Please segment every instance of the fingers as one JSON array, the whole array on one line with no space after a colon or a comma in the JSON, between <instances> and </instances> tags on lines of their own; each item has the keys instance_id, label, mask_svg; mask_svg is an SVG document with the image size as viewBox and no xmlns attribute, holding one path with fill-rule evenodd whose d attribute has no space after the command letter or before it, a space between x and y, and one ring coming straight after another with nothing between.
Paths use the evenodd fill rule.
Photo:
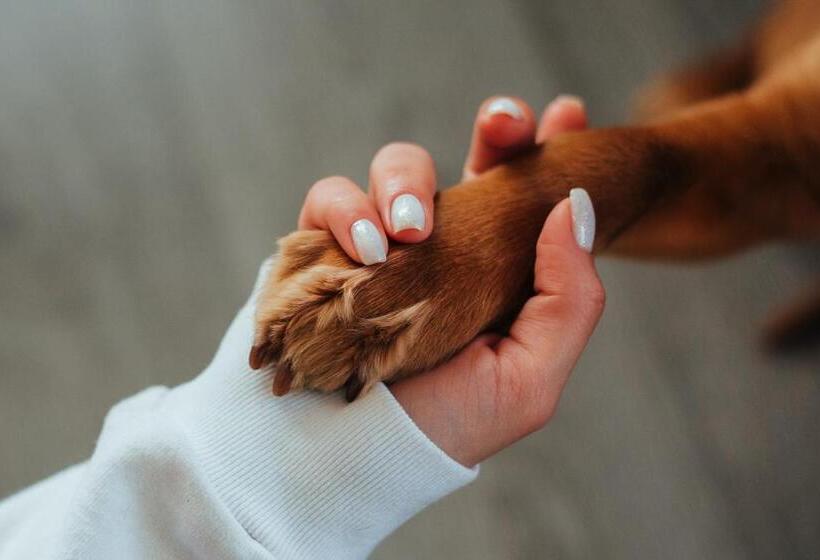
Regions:
<instances>
[{"instance_id":1,"label":"fingers","mask_svg":"<svg viewBox=\"0 0 820 560\"><path fill-rule=\"evenodd\" d=\"M429 236L433 228L436 177L434 163L428 152L414 143L392 143L379 150L371 163L369 198L353 183L346 178L334 177L321 180L312 187L305 202L299 222L299 228L330 230L348 255L353 259L364 264L384 262L387 252L387 237L406 243L421 242ZM465 168L465 177L474 176L532 146L536 138L543 141L560 132L582 129L586 126L586 116L580 99L562 95L549 105L537 127L532 110L521 100L510 97L497 97L486 100L479 111Z\"/></svg>"},{"instance_id":2,"label":"fingers","mask_svg":"<svg viewBox=\"0 0 820 560\"><path fill-rule=\"evenodd\" d=\"M579 131L587 128L588 120L583 102L579 97L568 95L561 95L548 105L541 117L536 134L536 143L543 143L558 134L573 131Z\"/></svg>"},{"instance_id":3,"label":"fingers","mask_svg":"<svg viewBox=\"0 0 820 560\"><path fill-rule=\"evenodd\" d=\"M520 99L511 97L494 97L485 101L479 109L475 122L470 146L463 173L465 179L471 178L508 159L534 144L536 127L535 117L531 108Z\"/></svg>"},{"instance_id":4,"label":"fingers","mask_svg":"<svg viewBox=\"0 0 820 560\"><path fill-rule=\"evenodd\" d=\"M570 373L593 331L602 313L605 295L590 253L594 236L594 211L586 191L574 189L570 197L557 205L547 218L537 245L534 286L536 293L525 305L510 330L509 336L501 341L497 348L500 369L524 376L517 384L535 389L537 396L528 400L536 406L531 418L534 426L539 427L549 419Z\"/></svg>"},{"instance_id":5,"label":"fingers","mask_svg":"<svg viewBox=\"0 0 820 560\"><path fill-rule=\"evenodd\" d=\"M298 224L300 229L318 229L330 231L347 254L354 260L367 265L386 261L387 241L378 212L374 204L360 188L348 179L341 177L329 177L314 184L307 196L300 215Z\"/></svg>"},{"instance_id":6,"label":"fingers","mask_svg":"<svg viewBox=\"0 0 820 560\"><path fill-rule=\"evenodd\" d=\"M428 238L433 226L433 201L436 189L435 168L432 158L422 147L408 143L393 143L382 148L373 159L370 170L370 196L366 195L355 183L343 177L330 177L319 181L309 190L299 218L299 229L328 229L351 258L366 265L385 262L388 248L387 237L403 242L418 242Z\"/></svg>"},{"instance_id":7,"label":"fingers","mask_svg":"<svg viewBox=\"0 0 820 560\"><path fill-rule=\"evenodd\" d=\"M405 243L422 241L430 235L433 227L433 202L436 190L436 178L434 162L428 152L419 146L411 143L391 143L379 150L373 159L370 168L370 182L369 193L377 208L389 237Z\"/></svg>"},{"instance_id":8,"label":"fingers","mask_svg":"<svg viewBox=\"0 0 820 560\"><path fill-rule=\"evenodd\" d=\"M493 97L484 102L480 108L474 126L472 139L464 170L464 178L469 179L507 160L537 143L542 143L560 133L583 130L587 127L587 116L582 100L575 96L561 95L548 105L537 125L532 109L522 100L510 97Z\"/></svg>"}]
</instances>

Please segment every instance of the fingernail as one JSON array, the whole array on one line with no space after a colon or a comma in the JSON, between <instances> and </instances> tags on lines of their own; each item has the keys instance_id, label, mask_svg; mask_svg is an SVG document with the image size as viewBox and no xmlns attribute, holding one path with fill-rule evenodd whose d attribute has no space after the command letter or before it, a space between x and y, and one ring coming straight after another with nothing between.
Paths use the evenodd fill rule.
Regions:
<instances>
[{"instance_id":1,"label":"fingernail","mask_svg":"<svg viewBox=\"0 0 820 560\"><path fill-rule=\"evenodd\" d=\"M575 188L571 190L569 195L571 207L573 232L578 246L586 252L591 253L594 243L596 224L595 214L592 202L586 190L582 188Z\"/></svg>"},{"instance_id":2,"label":"fingernail","mask_svg":"<svg viewBox=\"0 0 820 560\"><path fill-rule=\"evenodd\" d=\"M517 120L522 120L524 117L524 113L517 103L507 97L500 97L495 99L487 106L486 111L488 115L503 114Z\"/></svg>"},{"instance_id":3,"label":"fingernail","mask_svg":"<svg viewBox=\"0 0 820 560\"><path fill-rule=\"evenodd\" d=\"M393 201L391 208L391 225L395 233L409 229L423 230L425 226L425 215L424 210L419 200L413 194L402 194Z\"/></svg>"},{"instance_id":4,"label":"fingernail","mask_svg":"<svg viewBox=\"0 0 820 560\"><path fill-rule=\"evenodd\" d=\"M351 226L351 235L357 252L363 264L368 265L386 261L386 250L381 236L377 228L370 220L364 219L360 219Z\"/></svg>"},{"instance_id":5,"label":"fingernail","mask_svg":"<svg viewBox=\"0 0 820 560\"><path fill-rule=\"evenodd\" d=\"M585 105L583 100L578 96L566 94L563 94L556 97L550 104L548 110L553 108L559 105L566 104L571 104L583 109Z\"/></svg>"}]
</instances>

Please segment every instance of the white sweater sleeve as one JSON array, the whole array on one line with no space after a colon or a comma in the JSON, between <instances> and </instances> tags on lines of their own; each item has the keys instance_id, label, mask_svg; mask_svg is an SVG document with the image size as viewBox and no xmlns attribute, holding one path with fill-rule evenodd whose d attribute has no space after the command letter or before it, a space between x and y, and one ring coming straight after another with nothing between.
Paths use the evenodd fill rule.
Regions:
<instances>
[{"instance_id":1,"label":"white sweater sleeve","mask_svg":"<svg viewBox=\"0 0 820 560\"><path fill-rule=\"evenodd\" d=\"M196 379L175 389L153 387L115 406L108 415L91 460L56 475L0 503L0 558L108 559L219 558L363 558L388 534L423 508L473 480L478 470L465 468L447 456L418 429L383 385L349 405L340 396L305 393L276 398L270 394L271 377L248 370L247 355L252 337L253 297L234 320L209 367Z\"/></svg>"}]
</instances>

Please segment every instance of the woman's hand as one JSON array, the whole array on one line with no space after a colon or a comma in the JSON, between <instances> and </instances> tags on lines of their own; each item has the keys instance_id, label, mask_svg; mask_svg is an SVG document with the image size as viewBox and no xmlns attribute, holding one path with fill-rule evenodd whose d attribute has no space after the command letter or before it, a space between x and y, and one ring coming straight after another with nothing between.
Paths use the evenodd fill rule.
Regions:
<instances>
[{"instance_id":1,"label":"woman's hand","mask_svg":"<svg viewBox=\"0 0 820 560\"><path fill-rule=\"evenodd\" d=\"M594 214L585 191L574 190L570 198L557 205L547 219L538 242L535 270L535 295L525 305L507 337L484 335L443 366L391 385L392 392L418 426L443 450L464 465L474 465L542 426L550 419L569 375L594 328L603 309L604 293L589 252L594 234ZM299 229L324 229L332 232L349 257L366 265L387 259L388 239L405 243L423 242L432 230L436 177L432 157L422 148L414 144L394 143L381 148L372 161L367 195L349 179L332 177L321 180L310 189L299 219ZM559 133L586 128L586 115L579 99L561 96L548 106L537 123L533 112L522 100L497 96L484 102L478 112L463 177L470 178Z\"/></svg>"}]
</instances>

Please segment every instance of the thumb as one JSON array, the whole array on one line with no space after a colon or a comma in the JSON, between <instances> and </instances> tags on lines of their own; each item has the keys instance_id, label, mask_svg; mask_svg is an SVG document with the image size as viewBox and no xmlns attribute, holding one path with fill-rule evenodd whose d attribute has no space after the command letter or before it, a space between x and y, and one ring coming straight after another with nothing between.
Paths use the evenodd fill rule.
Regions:
<instances>
[{"instance_id":1,"label":"thumb","mask_svg":"<svg viewBox=\"0 0 820 560\"><path fill-rule=\"evenodd\" d=\"M534 375L538 385L557 399L570 373L593 331L603 311L605 294L590 253L594 239L595 221L594 209L587 193L582 189L573 189L569 197L558 204L548 216L537 243L534 281L535 295L528 300L510 330L509 336L502 341L497 348L500 359L513 362L514 367L524 375Z\"/></svg>"}]
</instances>

